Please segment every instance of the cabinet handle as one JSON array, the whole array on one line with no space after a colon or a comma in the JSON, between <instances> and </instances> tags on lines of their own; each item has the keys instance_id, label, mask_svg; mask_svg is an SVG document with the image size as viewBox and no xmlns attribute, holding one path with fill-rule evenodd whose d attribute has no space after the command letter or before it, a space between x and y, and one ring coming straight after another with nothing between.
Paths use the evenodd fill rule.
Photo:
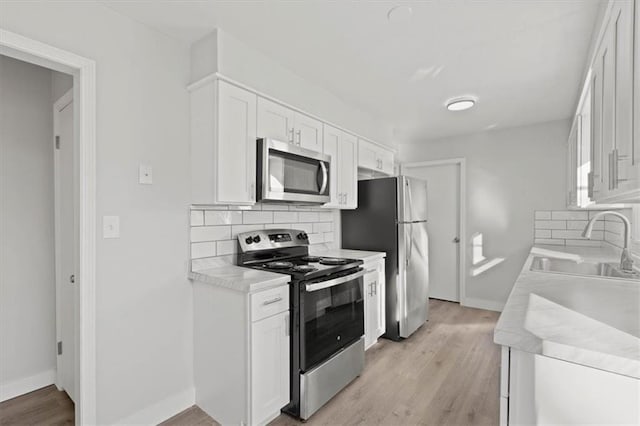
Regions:
<instances>
[{"instance_id":1,"label":"cabinet handle","mask_svg":"<svg viewBox=\"0 0 640 426\"><path fill-rule=\"evenodd\" d=\"M250 200L255 200L255 183L251 183L250 186Z\"/></svg>"},{"instance_id":2,"label":"cabinet handle","mask_svg":"<svg viewBox=\"0 0 640 426\"><path fill-rule=\"evenodd\" d=\"M268 305L276 303L282 300L283 300L281 296L274 298L263 302L263 305Z\"/></svg>"},{"instance_id":3,"label":"cabinet handle","mask_svg":"<svg viewBox=\"0 0 640 426\"><path fill-rule=\"evenodd\" d=\"M290 143L294 143L294 128L292 127L289 131L290 136L289 137L289 141Z\"/></svg>"},{"instance_id":4,"label":"cabinet handle","mask_svg":"<svg viewBox=\"0 0 640 426\"><path fill-rule=\"evenodd\" d=\"M299 130L295 133L297 133L298 139L297 145L300 146L301 146L301 130Z\"/></svg>"},{"instance_id":5,"label":"cabinet handle","mask_svg":"<svg viewBox=\"0 0 640 426\"><path fill-rule=\"evenodd\" d=\"M374 281L372 284L372 296L378 295L377 294L377 281Z\"/></svg>"}]
</instances>

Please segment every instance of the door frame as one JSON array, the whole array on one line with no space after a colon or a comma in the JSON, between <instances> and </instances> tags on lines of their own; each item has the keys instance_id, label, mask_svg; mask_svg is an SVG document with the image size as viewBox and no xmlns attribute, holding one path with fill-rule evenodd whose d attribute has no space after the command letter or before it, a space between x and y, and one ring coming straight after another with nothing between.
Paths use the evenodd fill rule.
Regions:
<instances>
[{"instance_id":1,"label":"door frame","mask_svg":"<svg viewBox=\"0 0 640 426\"><path fill-rule=\"evenodd\" d=\"M467 306L466 299L466 228L466 160L463 156L462 158L454 158L438 160L400 163L400 174L404 175L410 168L418 168L433 167L449 165L459 165L459 180L460 184L459 197L459 216L458 233L460 241L458 245L459 267L459 281L458 285L459 293L459 303L464 306Z\"/></svg>"},{"instance_id":2,"label":"door frame","mask_svg":"<svg viewBox=\"0 0 640 426\"><path fill-rule=\"evenodd\" d=\"M62 341L61 315L62 309L62 303L61 290L62 286L69 283L64 280L61 272L62 268L61 259L62 250L60 237L62 234L61 227L62 216L60 211L61 207L60 168L60 150L54 147L54 227L55 244L54 249L55 276L56 286L56 342ZM60 120L59 116L62 110L66 108L69 104L73 102L73 87L53 103L53 133L54 143L58 142L54 139L59 135L60 125ZM58 354L56 357L56 386L59 390L63 389L62 382L62 372L63 368L62 357ZM77 209L77 203L74 199L74 209ZM77 221L74 220L74 228L77 227ZM74 318L74 325L78 319ZM74 271L78 266L74 265ZM74 352L76 346L74 341ZM75 178L73 184L75 186Z\"/></svg>"},{"instance_id":3,"label":"door frame","mask_svg":"<svg viewBox=\"0 0 640 426\"><path fill-rule=\"evenodd\" d=\"M97 222L96 211L96 68L95 61L0 28L0 54L58 71L73 75L74 123L74 151L78 154L74 162L78 179L74 186L75 197L78 201L77 214L79 238L76 242L78 249L78 268L75 289L77 308L75 315L78 320L76 330L75 418L76 424L96 424L96 226Z\"/></svg>"}]
</instances>

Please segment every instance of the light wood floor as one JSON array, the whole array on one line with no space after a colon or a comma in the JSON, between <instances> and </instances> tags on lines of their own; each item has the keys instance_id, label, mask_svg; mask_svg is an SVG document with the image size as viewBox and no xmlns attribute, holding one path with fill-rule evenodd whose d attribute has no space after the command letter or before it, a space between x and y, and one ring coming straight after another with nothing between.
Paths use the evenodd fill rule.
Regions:
<instances>
[{"instance_id":1,"label":"light wood floor","mask_svg":"<svg viewBox=\"0 0 640 426\"><path fill-rule=\"evenodd\" d=\"M431 300L429 322L408 339L401 342L394 342L383 339L366 353L366 365L363 374L309 419L305 425L448 425L452 426L473 425L497 425L499 421L499 349L491 340L498 313L462 307L453 303ZM26 403L40 392L58 392L49 388L0 404L0 425L35 424L70 424L73 416L73 406L53 406L46 395ZM207 425L218 424L195 405L164 422L164 426ZM285 415L281 415L270 424L274 426L301 425L299 421ZM34 408L39 404L47 404L46 408ZM57 410L70 412L66 417ZM19 416L18 406L25 411Z\"/></svg>"},{"instance_id":2,"label":"light wood floor","mask_svg":"<svg viewBox=\"0 0 640 426\"><path fill-rule=\"evenodd\" d=\"M74 425L74 404L64 391L58 391L54 384L41 389L0 403L0 425L4 426L33 425Z\"/></svg>"}]
</instances>

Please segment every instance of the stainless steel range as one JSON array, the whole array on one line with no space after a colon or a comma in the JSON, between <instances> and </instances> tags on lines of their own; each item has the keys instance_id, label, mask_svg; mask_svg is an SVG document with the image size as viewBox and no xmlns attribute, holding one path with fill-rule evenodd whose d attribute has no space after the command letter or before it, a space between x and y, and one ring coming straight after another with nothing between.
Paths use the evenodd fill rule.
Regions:
<instances>
[{"instance_id":1,"label":"stainless steel range","mask_svg":"<svg viewBox=\"0 0 640 426\"><path fill-rule=\"evenodd\" d=\"M238 265L273 272L291 275L290 293L292 326L291 339L291 401L282 411L306 420L343 388L360 374L364 366L364 325L363 272L361 260L310 256L308 249L308 236L304 231L285 229L251 231L238 236L241 250L238 256Z\"/></svg>"}]
</instances>

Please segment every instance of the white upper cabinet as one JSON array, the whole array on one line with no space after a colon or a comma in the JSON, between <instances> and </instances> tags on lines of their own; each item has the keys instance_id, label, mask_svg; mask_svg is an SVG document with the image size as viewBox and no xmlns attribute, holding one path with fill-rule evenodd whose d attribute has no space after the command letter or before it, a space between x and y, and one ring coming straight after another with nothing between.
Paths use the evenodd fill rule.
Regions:
<instances>
[{"instance_id":1,"label":"white upper cabinet","mask_svg":"<svg viewBox=\"0 0 640 426\"><path fill-rule=\"evenodd\" d=\"M581 124L580 116L577 116L571 129L568 141L567 148L568 155L567 158L567 175L566 180L568 185L567 192L567 206L578 206L577 193L578 183L577 185L578 157L577 153L580 140L580 122Z\"/></svg>"},{"instance_id":2,"label":"white upper cabinet","mask_svg":"<svg viewBox=\"0 0 640 426\"><path fill-rule=\"evenodd\" d=\"M331 156L330 185L331 201L323 206L324 208L353 209L357 207L357 137L324 123L323 135L324 145L324 153Z\"/></svg>"},{"instance_id":3,"label":"white upper cabinet","mask_svg":"<svg viewBox=\"0 0 640 426\"><path fill-rule=\"evenodd\" d=\"M339 156L340 160L339 177L339 188L343 196L343 209L353 209L357 208L358 197L357 192L357 163L358 159L357 142L357 138L349 133L343 132L343 137L339 146Z\"/></svg>"},{"instance_id":4,"label":"white upper cabinet","mask_svg":"<svg viewBox=\"0 0 640 426\"><path fill-rule=\"evenodd\" d=\"M363 139L358 139L358 167L385 175L393 175L394 169L394 153L390 150L384 148L380 146Z\"/></svg>"},{"instance_id":5,"label":"white upper cabinet","mask_svg":"<svg viewBox=\"0 0 640 426\"><path fill-rule=\"evenodd\" d=\"M259 138L269 138L294 144L298 146L318 152L322 152L322 122L306 115L293 110L283 105L259 96L257 104L257 134Z\"/></svg>"},{"instance_id":6,"label":"white upper cabinet","mask_svg":"<svg viewBox=\"0 0 640 426\"><path fill-rule=\"evenodd\" d=\"M342 135L342 131L326 124L324 125L323 136L324 142L323 146L324 148L323 153L331 156L330 179L330 191L331 201L322 206L326 208L341 208L341 200L338 188L339 170L338 148Z\"/></svg>"},{"instance_id":7,"label":"white upper cabinet","mask_svg":"<svg viewBox=\"0 0 640 426\"><path fill-rule=\"evenodd\" d=\"M258 96L257 105L257 136L260 138L268 138L290 143L294 143L294 111L282 105L264 98Z\"/></svg>"},{"instance_id":8,"label":"white upper cabinet","mask_svg":"<svg viewBox=\"0 0 640 426\"><path fill-rule=\"evenodd\" d=\"M306 115L296 112L294 122L294 126L295 130L294 135L294 141L298 146L318 152L323 152L323 123Z\"/></svg>"},{"instance_id":9,"label":"white upper cabinet","mask_svg":"<svg viewBox=\"0 0 640 426\"><path fill-rule=\"evenodd\" d=\"M640 120L634 117L640 105L638 93L638 76L634 76L634 61L638 62L639 39L638 32L640 21L636 18L634 27L634 15L638 15L638 0L612 0L609 4L596 46L589 79L586 84L590 94L590 99L583 99L576 117L576 122L585 121L581 111L588 105L590 114L588 133L584 125L574 123L574 128L583 129L572 133L571 138L578 138L578 151L568 151L571 156L579 156L577 165L582 167L578 173L577 185L571 190L578 191L577 204L582 207L592 202L603 204L640 202L640 161L638 136ZM589 168L587 185L588 191L588 202L581 202L580 189L586 184L582 182L581 173L585 168ZM587 137L590 148L588 154L581 150Z\"/></svg>"},{"instance_id":10,"label":"white upper cabinet","mask_svg":"<svg viewBox=\"0 0 640 426\"><path fill-rule=\"evenodd\" d=\"M191 153L192 175L192 204L223 204L250 205L255 203L256 163L256 111L257 95L221 80L213 80L193 89L190 94L191 110Z\"/></svg>"}]
</instances>

